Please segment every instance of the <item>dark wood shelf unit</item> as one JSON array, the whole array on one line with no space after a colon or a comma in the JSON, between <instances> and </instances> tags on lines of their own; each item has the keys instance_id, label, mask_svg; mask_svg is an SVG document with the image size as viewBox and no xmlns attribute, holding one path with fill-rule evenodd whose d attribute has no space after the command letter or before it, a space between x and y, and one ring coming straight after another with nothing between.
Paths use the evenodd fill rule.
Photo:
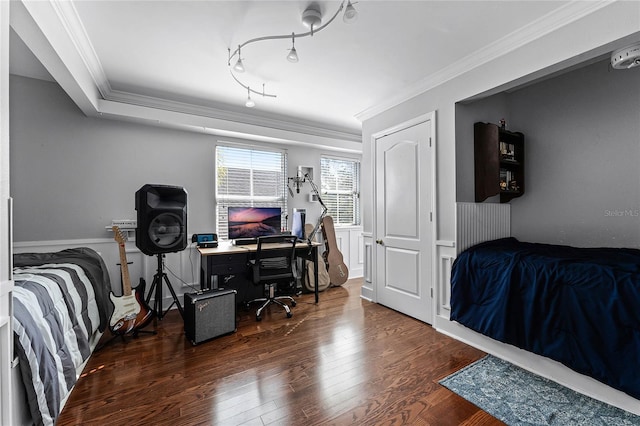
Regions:
<instances>
[{"instance_id":1,"label":"dark wood shelf unit","mask_svg":"<svg viewBox=\"0 0 640 426\"><path fill-rule=\"evenodd\" d=\"M488 198L499 194L501 203L508 202L512 199L522 196L525 191L525 179L524 168L525 164L524 137L522 133L508 131L495 124L478 122L474 124L474 147L475 201L482 202ZM507 149L508 157L501 151L501 144L513 149ZM501 181L505 182L501 186ZM515 189L511 186L515 184Z\"/></svg>"}]
</instances>

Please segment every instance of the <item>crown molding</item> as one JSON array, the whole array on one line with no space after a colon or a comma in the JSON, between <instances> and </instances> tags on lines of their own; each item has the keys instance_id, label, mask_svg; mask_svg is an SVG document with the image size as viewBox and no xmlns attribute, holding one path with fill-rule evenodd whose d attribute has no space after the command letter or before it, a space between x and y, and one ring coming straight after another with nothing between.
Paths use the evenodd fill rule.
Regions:
<instances>
[{"instance_id":1,"label":"crown molding","mask_svg":"<svg viewBox=\"0 0 640 426\"><path fill-rule=\"evenodd\" d=\"M73 2L62 0L50 0L54 10L90 74L98 91L105 100L212 118L311 135L351 141L361 141L361 133L323 128L311 122L287 118L286 120L252 115L226 110L125 92L112 89L103 68L77 12ZM357 114L356 118L361 122L367 120L408 100L500 57L598 10L617 0L599 0L593 1L573 0L523 27L507 35L408 87L397 94Z\"/></svg>"},{"instance_id":2,"label":"crown molding","mask_svg":"<svg viewBox=\"0 0 640 426\"><path fill-rule=\"evenodd\" d=\"M371 118L436 87L448 81L458 77L478 67L488 63L498 58L569 24L595 12L615 2L617 0L600 0L594 1L572 0L572 1L556 9L515 31L506 35L490 44L411 85L397 94L389 97L384 101L376 104L357 114L356 118L362 122Z\"/></svg>"},{"instance_id":3,"label":"crown molding","mask_svg":"<svg viewBox=\"0 0 640 426\"><path fill-rule=\"evenodd\" d=\"M173 112L244 124L278 130L353 142L361 142L361 133L357 133L323 127L301 120L297 120L289 117L285 120L260 116L211 107L201 106L195 104L164 99L150 96L135 94L123 91L111 90L104 100Z\"/></svg>"},{"instance_id":4,"label":"crown molding","mask_svg":"<svg viewBox=\"0 0 640 426\"><path fill-rule=\"evenodd\" d=\"M50 0L54 10L85 65L93 80L101 96L106 97L111 91L111 87L98 57L89 38L84 26L72 1L56 0Z\"/></svg>"},{"instance_id":5,"label":"crown molding","mask_svg":"<svg viewBox=\"0 0 640 426\"><path fill-rule=\"evenodd\" d=\"M191 103L177 101L115 90L111 87L105 72L76 9L73 3L67 0L50 0L60 22L76 49L92 78L102 98L107 101L117 102L168 111L240 123L244 123L266 128L352 142L361 142L361 133L323 127L317 123L291 118L272 118L237 112L218 108L201 106Z\"/></svg>"},{"instance_id":6,"label":"crown molding","mask_svg":"<svg viewBox=\"0 0 640 426\"><path fill-rule=\"evenodd\" d=\"M208 134L238 139L289 145L307 146L345 152L362 153L362 139L351 141L340 138L321 136L313 134L304 134L294 130L290 131L279 128L273 128L252 124L245 121L234 122L207 116L164 109L151 106L144 106L122 102L100 100L97 117L126 121L139 122L150 125Z\"/></svg>"}]
</instances>

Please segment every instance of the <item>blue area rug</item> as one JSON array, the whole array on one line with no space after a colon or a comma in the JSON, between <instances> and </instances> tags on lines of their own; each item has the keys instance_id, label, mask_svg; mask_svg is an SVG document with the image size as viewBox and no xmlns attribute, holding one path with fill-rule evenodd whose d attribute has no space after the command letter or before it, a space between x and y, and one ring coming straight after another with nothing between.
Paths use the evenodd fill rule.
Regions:
<instances>
[{"instance_id":1,"label":"blue area rug","mask_svg":"<svg viewBox=\"0 0 640 426\"><path fill-rule=\"evenodd\" d=\"M578 393L554 382L531 373L498 358L489 355L441 380L441 384L508 425L587 425L591 426L600 425L640 425L640 417Z\"/></svg>"}]
</instances>

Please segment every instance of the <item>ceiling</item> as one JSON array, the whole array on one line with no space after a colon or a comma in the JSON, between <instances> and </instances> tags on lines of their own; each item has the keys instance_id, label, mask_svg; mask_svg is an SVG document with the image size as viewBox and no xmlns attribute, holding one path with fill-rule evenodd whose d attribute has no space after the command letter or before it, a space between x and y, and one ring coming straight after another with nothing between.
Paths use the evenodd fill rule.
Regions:
<instances>
[{"instance_id":1,"label":"ceiling","mask_svg":"<svg viewBox=\"0 0 640 426\"><path fill-rule=\"evenodd\" d=\"M310 1L108 1L76 0L67 4L81 24L74 27L74 37L92 59L90 65L95 83L104 98L158 99L260 117L304 123L359 136L361 132L360 118L368 110L399 96L409 97L416 94L429 82L446 81L448 72L505 49L518 37L543 23L571 3L567 1L360 1L355 4L358 20L349 24L342 22L342 14L326 28L312 37L298 38L295 43L300 60L295 65L286 60L291 39L261 42L248 45L241 50L246 72L237 76L254 89L275 93L276 99L252 95L257 105L250 109L243 106L248 92L233 80L228 65L228 49L256 37L306 32L300 16ZM18 39L11 43L11 73L46 78L47 72L36 70L38 66ZM319 1L324 23L341 6L339 1Z\"/></svg>"}]
</instances>

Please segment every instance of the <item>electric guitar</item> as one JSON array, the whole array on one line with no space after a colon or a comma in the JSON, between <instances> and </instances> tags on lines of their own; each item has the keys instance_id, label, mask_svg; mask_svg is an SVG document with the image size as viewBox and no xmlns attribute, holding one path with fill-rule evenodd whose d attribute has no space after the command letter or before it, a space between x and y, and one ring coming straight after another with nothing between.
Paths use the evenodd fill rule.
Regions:
<instances>
[{"instance_id":1,"label":"electric guitar","mask_svg":"<svg viewBox=\"0 0 640 426\"><path fill-rule=\"evenodd\" d=\"M119 252L121 268L123 292L123 296L117 296L111 291L110 296L111 301L115 308L110 319L110 329L112 333L123 335L141 328L147 325L152 318L154 313L146 304L144 300L144 289L136 289L132 292L128 267L125 249L125 243L126 239L120 230L118 226L113 226L114 238L119 243Z\"/></svg>"},{"instance_id":2,"label":"electric guitar","mask_svg":"<svg viewBox=\"0 0 640 426\"><path fill-rule=\"evenodd\" d=\"M331 284L337 286L344 284L348 279L348 269L344 261L343 256L339 250L337 245L333 220L331 216L325 216L322 220L322 231L325 244L325 251L323 255L327 268Z\"/></svg>"}]
</instances>

